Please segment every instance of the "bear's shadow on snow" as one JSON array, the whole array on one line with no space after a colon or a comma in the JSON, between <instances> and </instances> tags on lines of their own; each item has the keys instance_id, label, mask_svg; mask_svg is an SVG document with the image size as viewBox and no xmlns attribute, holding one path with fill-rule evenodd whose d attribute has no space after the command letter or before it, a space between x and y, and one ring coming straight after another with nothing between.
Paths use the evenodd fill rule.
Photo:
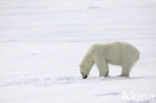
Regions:
<instances>
[{"instance_id":1,"label":"bear's shadow on snow","mask_svg":"<svg viewBox=\"0 0 156 103\"><path fill-rule=\"evenodd\" d=\"M109 93L97 94L94 96L114 96L121 95L117 92L111 92Z\"/></svg>"},{"instance_id":2,"label":"bear's shadow on snow","mask_svg":"<svg viewBox=\"0 0 156 103\"><path fill-rule=\"evenodd\" d=\"M125 77L115 76L111 76L109 77L101 79L104 80L130 80L143 79L151 79L156 78L156 76L147 76L133 77L128 77L130 78Z\"/></svg>"},{"instance_id":3,"label":"bear's shadow on snow","mask_svg":"<svg viewBox=\"0 0 156 103\"><path fill-rule=\"evenodd\" d=\"M119 80L128 80L141 79L148 78L146 77L131 77L127 78L127 77L113 76L108 76L110 77L90 77L86 78L89 80L93 80L100 79L101 81L110 80L116 80L114 81Z\"/></svg>"}]
</instances>

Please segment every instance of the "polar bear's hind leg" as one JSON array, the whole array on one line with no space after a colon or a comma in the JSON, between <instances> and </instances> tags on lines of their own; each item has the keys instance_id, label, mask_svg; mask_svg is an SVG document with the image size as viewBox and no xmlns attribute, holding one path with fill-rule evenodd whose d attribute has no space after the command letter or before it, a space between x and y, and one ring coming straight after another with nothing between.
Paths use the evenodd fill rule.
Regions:
<instances>
[{"instance_id":1,"label":"polar bear's hind leg","mask_svg":"<svg viewBox=\"0 0 156 103\"><path fill-rule=\"evenodd\" d=\"M123 64L122 67L122 71L121 76L125 77L129 77L130 76L130 72L134 64L135 63L126 63L128 64Z\"/></svg>"}]
</instances>

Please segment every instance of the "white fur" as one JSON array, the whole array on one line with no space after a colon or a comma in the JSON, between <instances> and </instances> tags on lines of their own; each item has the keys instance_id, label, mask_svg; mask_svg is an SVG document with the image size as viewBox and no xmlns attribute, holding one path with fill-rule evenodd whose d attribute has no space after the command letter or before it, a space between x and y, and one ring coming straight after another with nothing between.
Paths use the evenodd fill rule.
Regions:
<instances>
[{"instance_id":1,"label":"white fur","mask_svg":"<svg viewBox=\"0 0 156 103\"><path fill-rule=\"evenodd\" d=\"M108 64L118 65L122 66L122 71L121 76L129 77L129 74L131 69L136 62L139 58L139 52L135 47L130 44L122 42L113 42L115 43L107 44L95 44L91 46L87 53L84 57L80 65L80 71L83 77L84 75L88 76L91 69L95 63L99 71L99 76L108 76L109 71Z\"/></svg>"}]
</instances>

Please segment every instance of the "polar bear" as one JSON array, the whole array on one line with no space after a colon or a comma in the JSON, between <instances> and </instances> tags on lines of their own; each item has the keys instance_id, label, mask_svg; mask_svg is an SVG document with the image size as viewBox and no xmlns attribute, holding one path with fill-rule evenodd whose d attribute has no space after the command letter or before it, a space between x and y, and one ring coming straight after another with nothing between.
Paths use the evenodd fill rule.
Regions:
<instances>
[{"instance_id":1,"label":"polar bear","mask_svg":"<svg viewBox=\"0 0 156 103\"><path fill-rule=\"evenodd\" d=\"M80 72L82 76L83 79L86 79L88 76L91 69L95 63L98 69L100 78L102 76L107 77L109 75L109 71L108 64L119 65L122 67L122 72L120 76L129 77L129 72L130 74L131 69L135 63L139 60L139 52L135 47L130 44L123 42L112 42L114 43L106 44L95 44L90 47L87 53L84 57L80 65Z\"/></svg>"}]
</instances>

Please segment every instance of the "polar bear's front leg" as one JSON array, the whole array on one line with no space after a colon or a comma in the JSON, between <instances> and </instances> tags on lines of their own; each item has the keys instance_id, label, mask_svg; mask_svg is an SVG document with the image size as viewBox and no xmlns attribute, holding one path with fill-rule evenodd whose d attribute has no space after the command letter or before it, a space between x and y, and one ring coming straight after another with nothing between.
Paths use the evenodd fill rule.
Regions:
<instances>
[{"instance_id":1,"label":"polar bear's front leg","mask_svg":"<svg viewBox=\"0 0 156 103\"><path fill-rule=\"evenodd\" d=\"M101 58L97 58L95 61L97 67L99 72L99 76L101 77L102 76L107 77L108 75L108 65L105 60L106 59L99 57Z\"/></svg>"},{"instance_id":2,"label":"polar bear's front leg","mask_svg":"<svg viewBox=\"0 0 156 103\"><path fill-rule=\"evenodd\" d=\"M109 67L106 72L106 73L105 77L109 77ZM108 67L108 64L107 65Z\"/></svg>"}]
</instances>

